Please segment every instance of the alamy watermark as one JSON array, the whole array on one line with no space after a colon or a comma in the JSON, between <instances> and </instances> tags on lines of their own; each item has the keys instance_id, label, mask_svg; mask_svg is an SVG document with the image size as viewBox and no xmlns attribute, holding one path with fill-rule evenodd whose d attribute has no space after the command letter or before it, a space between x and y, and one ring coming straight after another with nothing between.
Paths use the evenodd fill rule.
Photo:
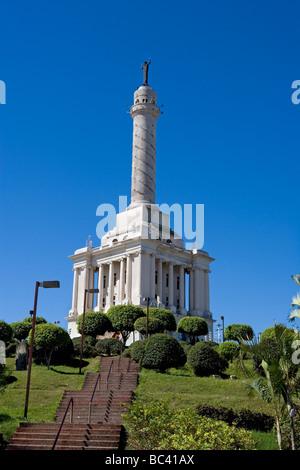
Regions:
<instances>
[{"instance_id":1,"label":"alamy watermark","mask_svg":"<svg viewBox=\"0 0 300 470\"><path fill-rule=\"evenodd\" d=\"M291 99L293 104L298 105L300 102L300 80L296 80L294 81L293 82L291 88L296 90L292 93Z\"/></svg>"},{"instance_id":2,"label":"alamy watermark","mask_svg":"<svg viewBox=\"0 0 300 470\"><path fill-rule=\"evenodd\" d=\"M4 81L0 80L0 104L6 104L6 86Z\"/></svg>"},{"instance_id":3,"label":"alamy watermark","mask_svg":"<svg viewBox=\"0 0 300 470\"><path fill-rule=\"evenodd\" d=\"M171 205L165 203L161 204L154 204L147 206L147 213L133 218L131 211L126 211L127 207L127 196L119 196L119 206L118 214L122 213L122 223L115 227L117 211L114 205L106 203L101 204L97 207L96 214L102 218L97 224L96 231L98 238L101 239L108 232L115 228L115 234L123 239L130 234L139 233L142 239L161 239L165 240L172 239L184 239L186 245L186 249L202 249L204 242L204 204L188 204L180 205L178 202ZM173 230L170 226L171 216L173 220Z\"/></svg>"}]
</instances>

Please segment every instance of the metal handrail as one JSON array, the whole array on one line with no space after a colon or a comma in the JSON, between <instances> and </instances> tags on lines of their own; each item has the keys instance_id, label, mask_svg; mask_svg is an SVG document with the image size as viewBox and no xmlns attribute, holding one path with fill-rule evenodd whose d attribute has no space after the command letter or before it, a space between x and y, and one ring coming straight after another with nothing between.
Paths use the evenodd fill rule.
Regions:
<instances>
[{"instance_id":1,"label":"metal handrail","mask_svg":"<svg viewBox=\"0 0 300 470\"><path fill-rule=\"evenodd\" d=\"M90 424L91 410L92 403L93 401L97 386L98 384L98 391L100 391L100 383L101 373L99 372L97 376L97 378L92 395L89 403L88 418L88 424Z\"/></svg>"},{"instance_id":2,"label":"metal handrail","mask_svg":"<svg viewBox=\"0 0 300 470\"><path fill-rule=\"evenodd\" d=\"M113 364L113 360L112 359L110 366L108 374L106 380L106 390L108 390L108 383L112 369Z\"/></svg>"},{"instance_id":3,"label":"metal handrail","mask_svg":"<svg viewBox=\"0 0 300 470\"><path fill-rule=\"evenodd\" d=\"M69 400L68 404L65 411L59 428L57 433L53 444L51 450L54 450L58 439L68 412L70 405L72 405L71 409L70 422L71 424L73 420L73 398L72 396Z\"/></svg>"}]
</instances>

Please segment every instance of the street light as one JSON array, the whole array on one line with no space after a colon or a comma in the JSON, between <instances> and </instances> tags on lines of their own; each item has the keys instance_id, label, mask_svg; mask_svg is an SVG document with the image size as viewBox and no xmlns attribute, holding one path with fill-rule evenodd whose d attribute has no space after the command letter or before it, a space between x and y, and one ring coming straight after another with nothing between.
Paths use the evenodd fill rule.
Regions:
<instances>
[{"instance_id":1,"label":"street light","mask_svg":"<svg viewBox=\"0 0 300 470\"><path fill-rule=\"evenodd\" d=\"M25 403L24 418L27 418L28 406L30 386L31 372L32 361L33 345L35 329L36 317L38 290L39 287L48 288L60 288L60 281L48 281L38 282L37 280L35 288L34 307L33 311L29 311L32 313L32 324L31 337L29 354L28 361L28 368L27 379L26 394Z\"/></svg>"},{"instance_id":2,"label":"street light","mask_svg":"<svg viewBox=\"0 0 300 470\"><path fill-rule=\"evenodd\" d=\"M84 300L84 305L82 323L81 342L80 359L79 374L81 374L82 363L83 349L84 330L84 325L86 306L86 297L87 293L99 293L99 289L85 289Z\"/></svg>"},{"instance_id":3,"label":"street light","mask_svg":"<svg viewBox=\"0 0 300 470\"><path fill-rule=\"evenodd\" d=\"M146 338L148 338L148 334L149 318L149 303L150 299L151 298L147 297L142 300L147 301L147 307L146 324Z\"/></svg>"},{"instance_id":4,"label":"street light","mask_svg":"<svg viewBox=\"0 0 300 470\"><path fill-rule=\"evenodd\" d=\"M220 316L220 318L222 321L222 328L223 334L222 332L223 339L223 343L224 341L224 316Z\"/></svg>"}]
</instances>

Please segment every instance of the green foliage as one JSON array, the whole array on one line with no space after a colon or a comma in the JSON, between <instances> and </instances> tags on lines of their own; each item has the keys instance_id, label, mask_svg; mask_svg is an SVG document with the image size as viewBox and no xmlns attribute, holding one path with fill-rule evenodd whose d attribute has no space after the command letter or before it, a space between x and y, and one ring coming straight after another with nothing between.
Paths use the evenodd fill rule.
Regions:
<instances>
[{"instance_id":1,"label":"green foliage","mask_svg":"<svg viewBox=\"0 0 300 470\"><path fill-rule=\"evenodd\" d=\"M149 310L149 317L158 319L159 320L163 323L164 327L164 331L176 331L176 321L174 315L171 310L159 308L150 307Z\"/></svg>"},{"instance_id":2,"label":"green foliage","mask_svg":"<svg viewBox=\"0 0 300 470\"><path fill-rule=\"evenodd\" d=\"M134 361L138 363L141 363L145 350L148 339L143 339L145 340L140 340L135 342L131 344L129 348L130 354L131 359Z\"/></svg>"},{"instance_id":3,"label":"green foliage","mask_svg":"<svg viewBox=\"0 0 300 470\"><path fill-rule=\"evenodd\" d=\"M88 336L83 338L83 350L82 354L84 358L91 358L97 356L97 352L95 348L96 344L97 344L97 340L91 336ZM73 346L74 350L74 355L78 357L80 356L81 352L81 337L77 337L72 339Z\"/></svg>"},{"instance_id":4,"label":"green foliage","mask_svg":"<svg viewBox=\"0 0 300 470\"><path fill-rule=\"evenodd\" d=\"M208 332L208 328L207 324L205 320L199 317L195 316L185 317L180 320L177 327L177 332L187 335L189 339L191 344L195 344L197 336L205 336Z\"/></svg>"},{"instance_id":5,"label":"green foliage","mask_svg":"<svg viewBox=\"0 0 300 470\"><path fill-rule=\"evenodd\" d=\"M291 441L291 433L290 420L289 416L284 415L281 419L280 423L281 427L282 446L282 450L292 450ZM295 444L296 450L300 450L300 419L298 414L294 419ZM276 429L274 427L274 433L276 433Z\"/></svg>"},{"instance_id":6,"label":"green foliage","mask_svg":"<svg viewBox=\"0 0 300 470\"><path fill-rule=\"evenodd\" d=\"M227 326L224 333L224 338L225 342L227 340L236 341L240 343L242 339L243 340L249 341L253 339L254 335L254 333L252 327L248 325L242 324L233 324Z\"/></svg>"},{"instance_id":7,"label":"green foliage","mask_svg":"<svg viewBox=\"0 0 300 470\"><path fill-rule=\"evenodd\" d=\"M158 333L163 333L165 329L164 324L162 321L157 318L151 317L149 315L148 324L148 334L150 335ZM146 335L147 331L147 318L145 317L140 317L135 321L134 325L134 329L143 335Z\"/></svg>"},{"instance_id":8,"label":"green foliage","mask_svg":"<svg viewBox=\"0 0 300 470\"><path fill-rule=\"evenodd\" d=\"M181 367L186 363L186 356L183 349L179 343L174 337L168 336L164 334L158 334L148 338L145 349L143 357L141 361L141 366L150 369L154 369L163 372L172 367L176 368Z\"/></svg>"},{"instance_id":9,"label":"green foliage","mask_svg":"<svg viewBox=\"0 0 300 470\"><path fill-rule=\"evenodd\" d=\"M236 426L237 428L241 428L249 430L256 430L266 432L270 432L274 425L274 417L270 415L264 413L260 413L254 412L248 409L234 410L231 408L220 406L215 407L207 404L202 404L197 407L199 415L214 419L220 420L225 422L231 426L232 425Z\"/></svg>"},{"instance_id":10,"label":"green foliage","mask_svg":"<svg viewBox=\"0 0 300 470\"><path fill-rule=\"evenodd\" d=\"M97 312L86 312L84 320L84 335L91 336L95 338L99 335L104 335L106 331L112 331L113 329L112 325L109 318L105 313ZM78 329L78 333L82 333L83 314L81 314L78 319L77 327Z\"/></svg>"},{"instance_id":11,"label":"green foliage","mask_svg":"<svg viewBox=\"0 0 300 470\"><path fill-rule=\"evenodd\" d=\"M187 359L188 364L194 371L195 375L200 376L208 376L214 374L218 374L224 372L228 366L228 364L226 360L220 356L216 350L212 348L204 342L198 342L191 348L188 354Z\"/></svg>"},{"instance_id":12,"label":"green foliage","mask_svg":"<svg viewBox=\"0 0 300 470\"><path fill-rule=\"evenodd\" d=\"M238 356L240 349L239 345L231 341L226 341L228 342L221 343L218 348L218 352L220 356L227 360L232 362L233 359Z\"/></svg>"},{"instance_id":13,"label":"green foliage","mask_svg":"<svg viewBox=\"0 0 300 470\"><path fill-rule=\"evenodd\" d=\"M221 421L212 420L198 415L197 411L192 409L171 410L165 402L154 402L149 405L145 404L138 404L134 403L130 406L128 414L123 415L123 419L128 427L129 433L129 444L132 449L137 450L255 450L255 443L250 432L242 429L238 430Z\"/></svg>"},{"instance_id":14,"label":"green foliage","mask_svg":"<svg viewBox=\"0 0 300 470\"><path fill-rule=\"evenodd\" d=\"M192 344L185 341L179 341L179 343L182 347L187 357L188 353L192 347Z\"/></svg>"},{"instance_id":15,"label":"green foliage","mask_svg":"<svg viewBox=\"0 0 300 470\"><path fill-rule=\"evenodd\" d=\"M51 358L53 351L59 347L67 346L71 341L70 337L66 330L56 325L45 323L37 324L35 328L34 341L34 346L36 352L39 356L42 350L46 363L49 369ZM32 331L30 331L28 341L30 344Z\"/></svg>"},{"instance_id":16,"label":"green foliage","mask_svg":"<svg viewBox=\"0 0 300 470\"><path fill-rule=\"evenodd\" d=\"M115 338L105 338L97 342L96 346L96 350L99 355L111 356L115 356L120 354L122 350L123 344L121 341Z\"/></svg>"},{"instance_id":17,"label":"green foliage","mask_svg":"<svg viewBox=\"0 0 300 470\"><path fill-rule=\"evenodd\" d=\"M131 305L119 305L110 307L107 313L108 318L111 322L113 330L122 334L122 338L125 345L130 333L134 331L134 324L137 319L141 317L145 316L143 309L139 307Z\"/></svg>"},{"instance_id":18,"label":"green foliage","mask_svg":"<svg viewBox=\"0 0 300 470\"><path fill-rule=\"evenodd\" d=\"M32 328L32 317L26 317L21 321L15 322L11 324L12 329L13 333L13 338L14 338L19 341L21 341L27 339L30 331ZM35 324L44 324L48 322L42 317L37 316L35 320Z\"/></svg>"},{"instance_id":19,"label":"green foliage","mask_svg":"<svg viewBox=\"0 0 300 470\"><path fill-rule=\"evenodd\" d=\"M4 343L8 343L12 338L12 327L7 323L2 320L0 320L0 340L4 342Z\"/></svg>"}]
</instances>

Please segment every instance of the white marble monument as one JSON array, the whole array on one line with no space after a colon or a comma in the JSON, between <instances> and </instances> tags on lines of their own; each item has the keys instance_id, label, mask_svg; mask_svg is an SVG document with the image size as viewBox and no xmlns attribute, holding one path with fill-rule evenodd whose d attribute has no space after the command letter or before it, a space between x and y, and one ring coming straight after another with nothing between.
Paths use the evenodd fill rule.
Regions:
<instances>
[{"instance_id":1,"label":"white marble monument","mask_svg":"<svg viewBox=\"0 0 300 470\"><path fill-rule=\"evenodd\" d=\"M78 316L83 313L85 289L98 288L99 294L86 294L86 311L106 312L112 305L131 304L146 307L146 298L150 297L150 305L172 310L178 323L183 316L194 315L204 318L208 325L209 332L204 339L213 339L213 319L210 311L209 284L210 263L214 260L205 251L194 249L185 249L183 239L170 229L170 216L161 212L155 204L156 146L156 122L160 112L157 102L156 92L148 85L148 63L144 62L144 83L134 92L134 102L130 111L133 121L132 173L131 190L131 203L126 211L117 214L115 228L103 236L99 247L87 246L78 250L70 257L74 264L73 268L74 274L72 307L67 318L69 334L72 338L78 336L77 327Z\"/></svg>"}]
</instances>

